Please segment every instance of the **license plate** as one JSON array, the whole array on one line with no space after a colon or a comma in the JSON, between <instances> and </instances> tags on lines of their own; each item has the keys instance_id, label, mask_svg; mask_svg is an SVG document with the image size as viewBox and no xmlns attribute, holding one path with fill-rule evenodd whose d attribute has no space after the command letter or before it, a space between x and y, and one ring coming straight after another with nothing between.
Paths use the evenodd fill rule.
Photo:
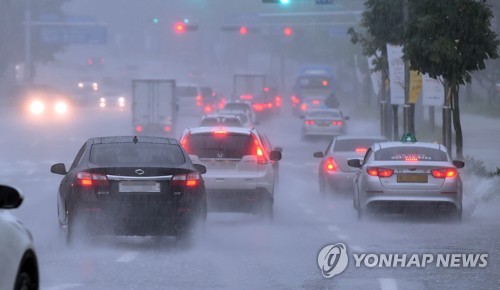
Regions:
<instances>
[{"instance_id":1,"label":"license plate","mask_svg":"<svg viewBox=\"0 0 500 290\"><path fill-rule=\"evenodd\" d=\"M322 127L326 127L329 126L329 123L327 122L318 122L318 126Z\"/></svg>"},{"instance_id":2,"label":"license plate","mask_svg":"<svg viewBox=\"0 0 500 290\"><path fill-rule=\"evenodd\" d=\"M153 181L121 181L119 184L119 192L160 192L160 183Z\"/></svg>"},{"instance_id":3,"label":"license plate","mask_svg":"<svg viewBox=\"0 0 500 290\"><path fill-rule=\"evenodd\" d=\"M397 177L397 182L400 183L426 183L428 182L428 178L427 174L398 174Z\"/></svg>"}]
</instances>

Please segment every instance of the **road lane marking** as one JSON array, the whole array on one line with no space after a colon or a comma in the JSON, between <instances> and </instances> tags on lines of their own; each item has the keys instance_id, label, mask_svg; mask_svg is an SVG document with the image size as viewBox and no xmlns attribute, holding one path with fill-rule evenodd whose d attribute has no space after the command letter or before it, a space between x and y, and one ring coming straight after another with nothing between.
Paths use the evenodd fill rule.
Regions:
<instances>
[{"instance_id":1,"label":"road lane marking","mask_svg":"<svg viewBox=\"0 0 500 290\"><path fill-rule=\"evenodd\" d=\"M124 254L119 258L115 261L118 262L123 263L127 263L132 261L137 257L138 253L136 252L127 252Z\"/></svg>"},{"instance_id":2,"label":"road lane marking","mask_svg":"<svg viewBox=\"0 0 500 290\"><path fill-rule=\"evenodd\" d=\"M379 278L379 282L382 290L396 290L398 289L397 284L395 279L391 278Z\"/></svg>"},{"instance_id":3,"label":"road lane marking","mask_svg":"<svg viewBox=\"0 0 500 290\"><path fill-rule=\"evenodd\" d=\"M50 287L49 287L43 289L50 290L63 290L76 288L84 285L82 284L61 284L63 285L58 285Z\"/></svg>"}]
</instances>

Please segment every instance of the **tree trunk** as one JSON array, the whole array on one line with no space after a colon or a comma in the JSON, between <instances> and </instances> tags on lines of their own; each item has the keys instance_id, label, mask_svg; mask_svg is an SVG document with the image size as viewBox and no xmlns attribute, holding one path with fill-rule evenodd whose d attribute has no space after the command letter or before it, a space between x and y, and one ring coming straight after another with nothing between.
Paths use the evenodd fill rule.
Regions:
<instances>
[{"instance_id":1,"label":"tree trunk","mask_svg":"<svg viewBox=\"0 0 500 290\"><path fill-rule=\"evenodd\" d=\"M456 153L456 157L461 160L465 159L464 158L463 153L463 138L460 118L459 101L459 85L455 84L451 86L451 102L453 117L453 124L455 132Z\"/></svg>"}]
</instances>

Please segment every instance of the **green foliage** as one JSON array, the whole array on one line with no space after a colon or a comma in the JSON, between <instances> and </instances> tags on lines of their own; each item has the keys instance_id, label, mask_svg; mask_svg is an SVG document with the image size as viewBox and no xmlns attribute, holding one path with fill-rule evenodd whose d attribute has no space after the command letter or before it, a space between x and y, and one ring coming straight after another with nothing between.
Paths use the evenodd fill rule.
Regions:
<instances>
[{"instance_id":1,"label":"green foliage","mask_svg":"<svg viewBox=\"0 0 500 290\"><path fill-rule=\"evenodd\" d=\"M490 175L491 177L500 176L500 167L499 169L497 166L496 171L490 172Z\"/></svg>"},{"instance_id":2,"label":"green foliage","mask_svg":"<svg viewBox=\"0 0 500 290\"><path fill-rule=\"evenodd\" d=\"M446 1L424 0L412 0L410 12L414 16L409 21L404 37L404 48L405 58L410 60L411 68L427 74L434 78L441 76L452 85L463 84L471 79L470 72L485 69L485 60L498 57L497 48L499 44L495 33L491 29L491 21L493 14L486 1L466 0L450 0Z\"/></svg>"}]
</instances>

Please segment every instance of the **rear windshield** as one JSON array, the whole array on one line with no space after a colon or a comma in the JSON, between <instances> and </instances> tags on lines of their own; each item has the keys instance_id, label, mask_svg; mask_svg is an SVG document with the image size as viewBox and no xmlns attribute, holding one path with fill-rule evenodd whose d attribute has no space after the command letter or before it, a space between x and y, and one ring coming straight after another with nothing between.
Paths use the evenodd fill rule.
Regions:
<instances>
[{"instance_id":1,"label":"rear windshield","mask_svg":"<svg viewBox=\"0 0 500 290\"><path fill-rule=\"evenodd\" d=\"M408 147L399 147L387 148L379 150L375 152L375 160L380 161L448 161L447 154L439 149L419 147Z\"/></svg>"},{"instance_id":2,"label":"rear windshield","mask_svg":"<svg viewBox=\"0 0 500 290\"><path fill-rule=\"evenodd\" d=\"M202 120L200 124L200 126L210 127L213 126L220 126L237 127L241 127L242 125L240 121L238 119L234 118L222 118L218 119L214 118L207 118L203 120Z\"/></svg>"},{"instance_id":3,"label":"rear windshield","mask_svg":"<svg viewBox=\"0 0 500 290\"><path fill-rule=\"evenodd\" d=\"M335 111L319 111L317 112L313 112L309 113L307 117L314 118L341 118L341 116L339 112Z\"/></svg>"},{"instance_id":4,"label":"rear windshield","mask_svg":"<svg viewBox=\"0 0 500 290\"><path fill-rule=\"evenodd\" d=\"M90 156L90 161L97 165L111 165L115 166L130 165L172 166L177 166L185 163L185 159L180 146L171 144L145 143L140 143L136 144L132 143L107 143L105 144L94 144L91 149Z\"/></svg>"},{"instance_id":5,"label":"rear windshield","mask_svg":"<svg viewBox=\"0 0 500 290\"><path fill-rule=\"evenodd\" d=\"M366 152L368 148L370 148L374 143L378 142L382 142L385 140L379 139L352 139L350 140L336 140L334 148L334 151L339 152Z\"/></svg>"},{"instance_id":6,"label":"rear windshield","mask_svg":"<svg viewBox=\"0 0 500 290\"><path fill-rule=\"evenodd\" d=\"M196 87L190 86L179 86L175 88L176 96L179 97L196 97L198 93Z\"/></svg>"},{"instance_id":7,"label":"rear windshield","mask_svg":"<svg viewBox=\"0 0 500 290\"><path fill-rule=\"evenodd\" d=\"M225 133L227 134L204 133L202 134L195 134L190 136L185 146L186 150L191 154L196 155L200 158L223 158L240 159L246 155L252 155L253 144L252 137L249 135Z\"/></svg>"},{"instance_id":8,"label":"rear windshield","mask_svg":"<svg viewBox=\"0 0 500 290\"><path fill-rule=\"evenodd\" d=\"M298 84L300 88L305 89L319 89L330 88L331 84L331 78L326 76L305 76L307 77L302 77L298 79Z\"/></svg>"},{"instance_id":9,"label":"rear windshield","mask_svg":"<svg viewBox=\"0 0 500 290\"><path fill-rule=\"evenodd\" d=\"M317 96L319 97L311 98L307 98L302 102L306 103L318 105L323 104L326 98L326 96Z\"/></svg>"}]
</instances>

